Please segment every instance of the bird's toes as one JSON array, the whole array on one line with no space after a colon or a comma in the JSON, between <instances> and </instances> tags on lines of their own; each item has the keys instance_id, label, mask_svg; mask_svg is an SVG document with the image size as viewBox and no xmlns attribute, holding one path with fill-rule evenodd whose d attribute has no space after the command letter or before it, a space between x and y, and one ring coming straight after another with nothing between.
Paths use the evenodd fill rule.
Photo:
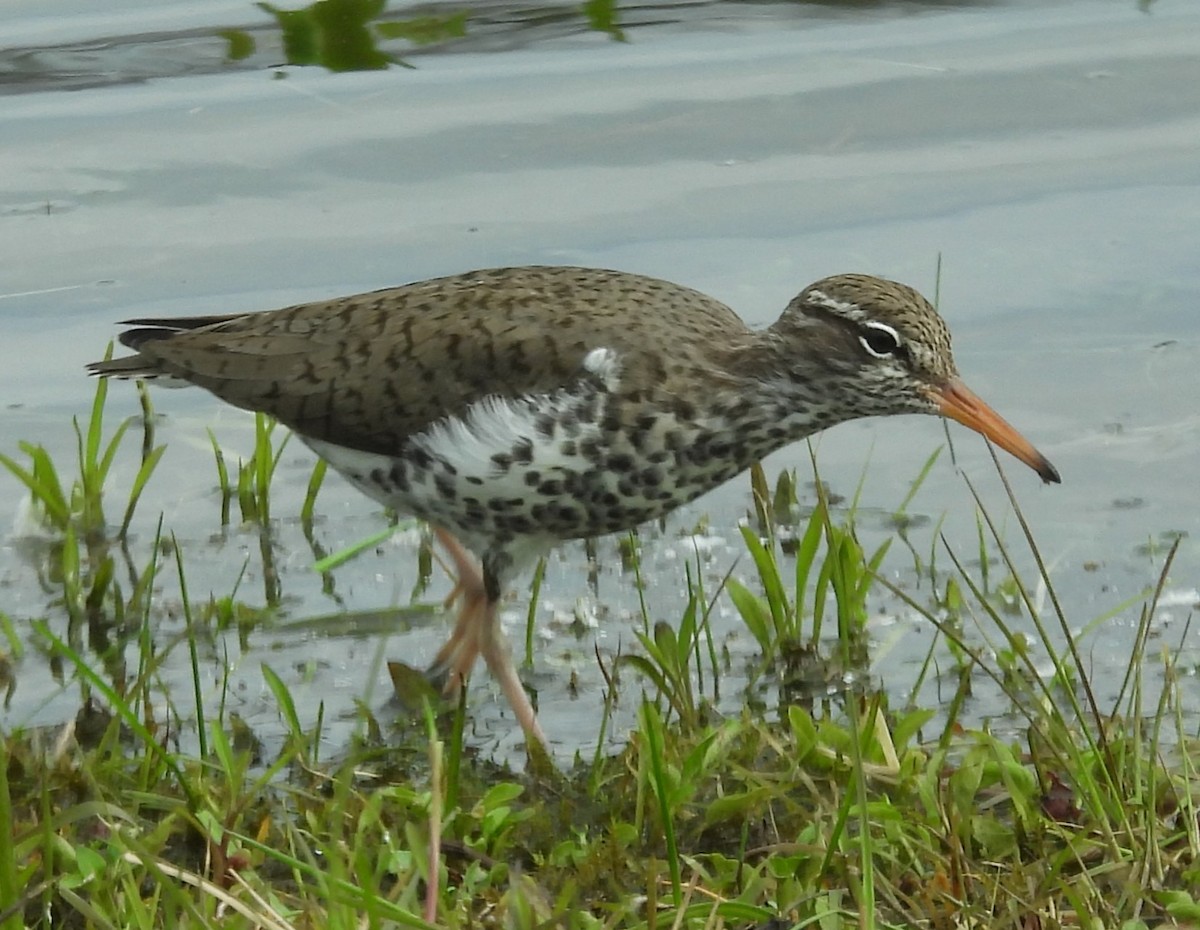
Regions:
<instances>
[{"instance_id":1,"label":"bird's toes","mask_svg":"<svg viewBox=\"0 0 1200 930\"><path fill-rule=\"evenodd\" d=\"M454 667L454 663L448 660L435 660L425 671L425 677L432 687L445 697L452 698L457 695L464 681L464 677L460 670Z\"/></svg>"}]
</instances>

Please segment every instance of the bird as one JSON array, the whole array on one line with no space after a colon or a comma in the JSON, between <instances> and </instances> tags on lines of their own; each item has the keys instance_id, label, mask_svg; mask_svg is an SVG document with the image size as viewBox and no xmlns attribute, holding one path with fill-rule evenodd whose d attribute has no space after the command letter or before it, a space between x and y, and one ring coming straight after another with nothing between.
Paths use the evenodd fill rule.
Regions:
<instances>
[{"instance_id":1,"label":"bird","mask_svg":"<svg viewBox=\"0 0 1200 930\"><path fill-rule=\"evenodd\" d=\"M965 424L1033 469L1047 483L1059 483L1059 472L1035 447L964 384L953 360L949 327L927 299L905 284L866 274L835 274L808 285L766 328L752 329L727 305L694 289L640 274L585 267L528 266L485 269L268 311L125 321L118 340L136 354L89 364L93 375L202 387L229 404L277 418L351 484L379 503L426 521L452 563L457 579L446 607L457 605L457 619L427 673L453 695L482 656L529 741L548 745L497 620L501 598L520 573L561 542L630 530L686 504L790 443L853 418L913 413L939 415Z\"/></svg>"}]
</instances>

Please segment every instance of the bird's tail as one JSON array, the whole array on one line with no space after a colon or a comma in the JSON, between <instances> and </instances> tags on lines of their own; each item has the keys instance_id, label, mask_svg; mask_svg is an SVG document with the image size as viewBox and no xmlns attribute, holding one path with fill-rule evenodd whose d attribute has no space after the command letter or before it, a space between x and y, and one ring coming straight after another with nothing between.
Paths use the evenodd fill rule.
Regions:
<instances>
[{"instance_id":1,"label":"bird's tail","mask_svg":"<svg viewBox=\"0 0 1200 930\"><path fill-rule=\"evenodd\" d=\"M134 327L119 334L118 339L122 345L136 350L149 342L168 339L180 333L228 322L231 318L227 316L197 316L182 318L144 318L122 321L121 325ZM90 374L124 380L153 380L157 386L172 387L189 387L189 382L171 375L163 370L161 362L144 352L129 356L90 363L86 367Z\"/></svg>"},{"instance_id":2,"label":"bird's tail","mask_svg":"<svg viewBox=\"0 0 1200 930\"><path fill-rule=\"evenodd\" d=\"M188 382L170 375L160 370L157 362L142 355L138 354L121 358L87 363L86 368L90 374L106 378L115 378L121 380L141 380L154 381L157 386L168 387L187 387Z\"/></svg>"}]
</instances>

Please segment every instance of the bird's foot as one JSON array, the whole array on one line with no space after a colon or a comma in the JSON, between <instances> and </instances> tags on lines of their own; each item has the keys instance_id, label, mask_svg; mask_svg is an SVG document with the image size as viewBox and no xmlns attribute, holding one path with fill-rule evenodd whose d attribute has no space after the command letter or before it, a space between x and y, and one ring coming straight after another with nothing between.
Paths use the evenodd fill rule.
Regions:
<instances>
[{"instance_id":1,"label":"bird's foot","mask_svg":"<svg viewBox=\"0 0 1200 930\"><path fill-rule=\"evenodd\" d=\"M459 612L450 637L435 657L426 674L430 681L448 696L454 696L469 677L477 658L482 655L491 673L499 684L529 742L536 742L545 750L547 743L533 707L517 673L508 644L499 626L498 602L489 596L483 573L478 562L449 531L434 527L434 534L453 564L457 574L457 581L446 601L447 608L458 602Z\"/></svg>"}]
</instances>

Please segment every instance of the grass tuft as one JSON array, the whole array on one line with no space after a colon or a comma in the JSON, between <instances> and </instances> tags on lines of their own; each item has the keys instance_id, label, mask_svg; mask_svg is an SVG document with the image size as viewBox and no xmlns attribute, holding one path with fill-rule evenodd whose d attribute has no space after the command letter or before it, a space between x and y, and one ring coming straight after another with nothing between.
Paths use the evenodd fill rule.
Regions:
<instances>
[{"instance_id":1,"label":"grass tuft","mask_svg":"<svg viewBox=\"0 0 1200 930\"><path fill-rule=\"evenodd\" d=\"M601 667L606 693L595 752L561 772L534 765L517 772L480 756L469 738L464 696L452 714L425 713L426 726L385 738L370 708L359 708L355 738L330 747L324 710L299 707L284 667L261 666L261 679L284 736L267 742L233 712L229 684L236 659L224 656L212 687L211 629L249 609L234 596L192 602L186 572L189 553L160 521L142 566L110 544L129 529L138 498L162 457L143 409L143 440L118 529L104 523L101 493L119 458L124 428L106 436L100 393L85 426L77 427L78 475L67 479L41 447L25 445L3 465L32 496L51 541L48 618L22 625L0 612L0 640L15 659L42 656L79 695L79 716L54 729L0 730L0 930L22 926L321 928L504 926L593 930L744 927L1168 926L1199 921L1200 833L1190 672L1181 659L1190 621L1174 644L1157 637L1156 621L1179 550L1177 537L1156 551L1158 570L1139 609L1135 645L1113 700L1105 707L1085 659L1103 618L1072 619L1018 500L1008 492L1025 551L1006 542L981 495L969 562L934 524L928 555L906 534L924 526L909 509L933 456L893 514L921 587L899 586L884 573L887 543L865 552L855 528L857 493L846 506L826 491L814 467L815 501L805 511L795 475L752 475L753 512L742 532L743 559L713 591L698 561L686 566L687 601L670 623L644 608L637 650ZM872 612L881 603L921 615L939 631L921 676L945 689L938 707L920 707L916 689L898 709L871 678ZM232 486L214 441L223 503L270 533L270 491L284 443L269 422L257 421L255 451ZM713 640L712 612L732 604L754 649L745 695L730 694L731 659ZM604 751L620 667L633 669L644 694L632 733L616 753ZM159 679L165 654L184 641L190 651L191 694L171 693ZM163 604L159 562L174 557L181 606ZM991 722L970 722L983 682L999 693ZM180 637L166 643L150 622L173 608L183 616ZM131 630L112 650L95 649L80 630ZM632 535L620 549L629 577L643 583L638 541ZM313 473L300 521L311 526L323 474ZM390 625L426 607L380 613ZM352 547L320 566L330 573L357 548ZM301 636L309 619L279 627Z\"/></svg>"}]
</instances>

